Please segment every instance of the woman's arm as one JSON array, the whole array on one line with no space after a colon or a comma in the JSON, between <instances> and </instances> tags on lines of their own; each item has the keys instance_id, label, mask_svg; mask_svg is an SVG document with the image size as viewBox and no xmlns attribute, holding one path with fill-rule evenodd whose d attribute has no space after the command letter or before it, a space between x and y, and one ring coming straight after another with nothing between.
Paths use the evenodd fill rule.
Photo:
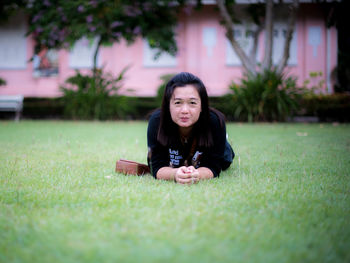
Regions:
<instances>
[{"instance_id":1,"label":"woman's arm","mask_svg":"<svg viewBox=\"0 0 350 263\"><path fill-rule=\"evenodd\" d=\"M175 176L176 173L179 168L163 167L159 169L156 175L157 180L158 179L167 180L174 180Z\"/></svg>"},{"instance_id":2,"label":"woman's arm","mask_svg":"<svg viewBox=\"0 0 350 263\"><path fill-rule=\"evenodd\" d=\"M197 183L199 180L204 179L209 179L214 177L213 173L209 168L203 167L196 169L192 166L188 167L183 166L179 168L163 167L158 170L157 175L156 174L157 179L169 180L173 180L176 182L183 184L190 184Z\"/></svg>"},{"instance_id":3,"label":"woman's arm","mask_svg":"<svg viewBox=\"0 0 350 263\"><path fill-rule=\"evenodd\" d=\"M199 179L210 179L214 177L214 174L213 173L209 168L205 167L201 167L196 170L199 172Z\"/></svg>"}]
</instances>

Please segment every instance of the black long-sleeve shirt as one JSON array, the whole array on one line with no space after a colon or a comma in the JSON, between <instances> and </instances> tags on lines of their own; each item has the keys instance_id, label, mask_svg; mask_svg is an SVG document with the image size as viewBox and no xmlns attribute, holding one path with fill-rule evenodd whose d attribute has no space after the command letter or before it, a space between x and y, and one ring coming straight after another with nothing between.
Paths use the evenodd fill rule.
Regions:
<instances>
[{"instance_id":1,"label":"black long-sleeve shirt","mask_svg":"<svg viewBox=\"0 0 350 263\"><path fill-rule=\"evenodd\" d=\"M158 110L151 115L148 126L147 136L148 146L151 151L151 156L149 163L152 173L155 178L159 169L163 167L172 167L177 168L184 165L185 161L190 154L193 141L193 138L186 143L182 142L180 139L171 145L163 146L158 142L157 137L160 121L160 111ZM221 124L219 118L214 112L210 112L210 126L214 143L212 147L208 148L204 148L196 146L193 152L194 157L201 156L197 164L196 162L196 168L201 167L209 168L213 173L214 177L218 177L222 169L226 139L226 128L225 123Z\"/></svg>"}]
</instances>

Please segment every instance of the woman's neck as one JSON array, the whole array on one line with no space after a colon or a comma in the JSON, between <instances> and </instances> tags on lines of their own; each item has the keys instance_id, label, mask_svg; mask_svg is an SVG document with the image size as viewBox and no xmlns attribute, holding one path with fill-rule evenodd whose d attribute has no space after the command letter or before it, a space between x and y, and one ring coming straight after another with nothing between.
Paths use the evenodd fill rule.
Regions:
<instances>
[{"instance_id":1,"label":"woman's neck","mask_svg":"<svg viewBox=\"0 0 350 263\"><path fill-rule=\"evenodd\" d=\"M188 139L191 135L192 127L179 127L179 132L181 137Z\"/></svg>"}]
</instances>

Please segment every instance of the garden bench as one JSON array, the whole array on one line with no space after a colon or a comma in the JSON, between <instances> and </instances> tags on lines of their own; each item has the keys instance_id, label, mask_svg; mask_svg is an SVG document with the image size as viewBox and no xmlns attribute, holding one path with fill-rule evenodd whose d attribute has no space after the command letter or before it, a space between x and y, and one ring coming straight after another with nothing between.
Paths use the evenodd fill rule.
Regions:
<instances>
[{"instance_id":1,"label":"garden bench","mask_svg":"<svg viewBox=\"0 0 350 263\"><path fill-rule=\"evenodd\" d=\"M17 122L20 118L23 106L23 96L21 95L0 95L0 111L3 112L15 112L15 119Z\"/></svg>"}]
</instances>

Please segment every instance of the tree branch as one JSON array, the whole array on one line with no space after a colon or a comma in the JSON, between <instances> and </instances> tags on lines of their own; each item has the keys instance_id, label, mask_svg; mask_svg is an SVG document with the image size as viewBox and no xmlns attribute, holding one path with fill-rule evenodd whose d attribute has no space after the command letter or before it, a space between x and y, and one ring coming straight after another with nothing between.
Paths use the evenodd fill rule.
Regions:
<instances>
[{"instance_id":1,"label":"tree branch","mask_svg":"<svg viewBox=\"0 0 350 263\"><path fill-rule=\"evenodd\" d=\"M281 74L286 66L290 55L290 44L293 37L294 28L296 23L297 11L299 7L299 0L294 0L292 4L289 7L290 11L288 25L287 30L284 47L283 54L283 55L278 65L277 69L277 73Z\"/></svg>"},{"instance_id":2,"label":"tree branch","mask_svg":"<svg viewBox=\"0 0 350 263\"><path fill-rule=\"evenodd\" d=\"M259 36L263 28L264 27L260 24L256 30L254 31L253 42L253 46L250 52L250 60L255 62L255 66L256 64L256 59L259 40Z\"/></svg>"},{"instance_id":3,"label":"tree branch","mask_svg":"<svg viewBox=\"0 0 350 263\"><path fill-rule=\"evenodd\" d=\"M240 59L244 68L247 72L251 74L256 75L256 70L255 65L256 64L251 62L249 57L246 55L244 51L236 40L234 36L234 24L230 16L223 0L216 0L217 6L219 7L220 13L223 19L224 19L224 23L227 33L227 37L236 53Z\"/></svg>"},{"instance_id":4,"label":"tree branch","mask_svg":"<svg viewBox=\"0 0 350 263\"><path fill-rule=\"evenodd\" d=\"M266 0L265 22L265 52L263 61L262 66L263 69L267 69L271 68L272 62L273 39L273 0Z\"/></svg>"},{"instance_id":5,"label":"tree branch","mask_svg":"<svg viewBox=\"0 0 350 263\"><path fill-rule=\"evenodd\" d=\"M102 36L98 37L98 42L95 49L93 59L93 71L95 72L97 68L97 59L100 47L102 44L102 37L100 37Z\"/></svg>"}]
</instances>

